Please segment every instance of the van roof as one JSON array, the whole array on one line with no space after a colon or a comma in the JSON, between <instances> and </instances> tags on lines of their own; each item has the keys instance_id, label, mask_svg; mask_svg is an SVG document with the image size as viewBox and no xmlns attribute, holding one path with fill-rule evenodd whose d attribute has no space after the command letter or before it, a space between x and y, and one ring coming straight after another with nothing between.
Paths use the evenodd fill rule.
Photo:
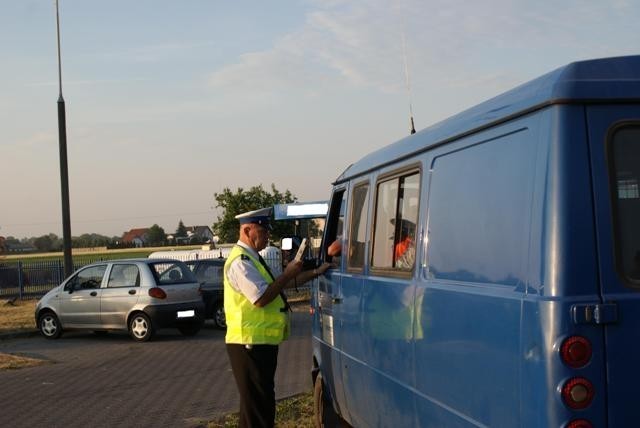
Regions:
<instances>
[{"instance_id":1,"label":"van roof","mask_svg":"<svg viewBox=\"0 0 640 428\"><path fill-rule=\"evenodd\" d=\"M590 103L621 101L640 101L640 56L614 57L574 62L541 76L405 138L369 154L347 168L336 180L336 184L372 170L404 159L432 147L553 104Z\"/></svg>"}]
</instances>

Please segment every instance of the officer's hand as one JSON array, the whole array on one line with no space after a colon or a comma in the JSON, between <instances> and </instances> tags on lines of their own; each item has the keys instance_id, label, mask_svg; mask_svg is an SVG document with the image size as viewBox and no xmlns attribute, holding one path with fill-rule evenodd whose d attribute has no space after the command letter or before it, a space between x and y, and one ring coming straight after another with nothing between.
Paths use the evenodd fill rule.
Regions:
<instances>
[{"instance_id":1,"label":"officer's hand","mask_svg":"<svg viewBox=\"0 0 640 428\"><path fill-rule=\"evenodd\" d=\"M294 276L301 272L303 266L303 262L301 260L297 260L293 259L295 260L290 261L285 268L284 273L293 277Z\"/></svg>"},{"instance_id":2,"label":"officer's hand","mask_svg":"<svg viewBox=\"0 0 640 428\"><path fill-rule=\"evenodd\" d=\"M321 275L325 273L328 269L333 267L334 266L330 263L326 262L317 268L316 269L316 273L319 275Z\"/></svg>"}]
</instances>

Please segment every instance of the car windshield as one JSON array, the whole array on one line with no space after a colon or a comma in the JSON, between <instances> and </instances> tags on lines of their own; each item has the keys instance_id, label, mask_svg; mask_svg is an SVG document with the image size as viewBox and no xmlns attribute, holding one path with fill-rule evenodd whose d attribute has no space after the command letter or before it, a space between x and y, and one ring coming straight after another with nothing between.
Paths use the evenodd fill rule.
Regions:
<instances>
[{"instance_id":1,"label":"car windshield","mask_svg":"<svg viewBox=\"0 0 640 428\"><path fill-rule=\"evenodd\" d=\"M167 262L163 261L149 264L158 285L165 285L197 282L196 279L190 269L182 262L173 261Z\"/></svg>"}]
</instances>

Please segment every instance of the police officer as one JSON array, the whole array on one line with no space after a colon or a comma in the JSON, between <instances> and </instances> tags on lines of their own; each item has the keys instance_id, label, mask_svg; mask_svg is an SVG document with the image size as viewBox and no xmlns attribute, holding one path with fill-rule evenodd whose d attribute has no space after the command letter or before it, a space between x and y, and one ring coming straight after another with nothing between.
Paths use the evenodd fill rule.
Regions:
<instances>
[{"instance_id":1,"label":"police officer","mask_svg":"<svg viewBox=\"0 0 640 428\"><path fill-rule=\"evenodd\" d=\"M240 396L240 427L273 427L275 418L275 397L274 382L279 344L288 337L290 327L289 322L288 305L282 290L297 283L303 283L323 273L331 265L325 264L313 270L301 273L302 261L291 261L280 276L274 277L258 252L267 246L270 229L271 208L265 208L236 216L240 223L239 240L230 253L224 267L224 303L227 327L226 340L227 351Z\"/></svg>"}]
</instances>

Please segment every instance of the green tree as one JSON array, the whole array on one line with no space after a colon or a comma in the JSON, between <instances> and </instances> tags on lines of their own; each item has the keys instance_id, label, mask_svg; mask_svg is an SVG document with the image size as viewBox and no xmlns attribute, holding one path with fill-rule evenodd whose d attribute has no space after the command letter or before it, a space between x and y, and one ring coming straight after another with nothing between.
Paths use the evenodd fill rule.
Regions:
<instances>
[{"instance_id":1,"label":"green tree","mask_svg":"<svg viewBox=\"0 0 640 428\"><path fill-rule=\"evenodd\" d=\"M185 237L187 236L187 232L186 227L181 219L180 220L178 226L175 233L175 237Z\"/></svg>"},{"instance_id":2,"label":"green tree","mask_svg":"<svg viewBox=\"0 0 640 428\"><path fill-rule=\"evenodd\" d=\"M163 245L166 240L166 235L164 229L155 223L154 225L150 227L147 236L147 241L150 246L154 246Z\"/></svg>"},{"instance_id":3,"label":"green tree","mask_svg":"<svg viewBox=\"0 0 640 428\"><path fill-rule=\"evenodd\" d=\"M239 187L234 194L228 187L223 189L222 193L215 193L214 198L216 203L216 207L222 208L222 215L219 215L212 228L215 234L219 236L221 242L232 243L238 240L239 221L235 219L236 215L250 211L268 207L278 204L293 203L298 200L288 189L283 193L277 190L273 182L271 185L271 192L266 191L261 185L252 187L247 190ZM271 235L273 240L279 240L284 236L289 236L293 234L294 226L291 222L273 222L274 229Z\"/></svg>"},{"instance_id":4,"label":"green tree","mask_svg":"<svg viewBox=\"0 0 640 428\"><path fill-rule=\"evenodd\" d=\"M79 237L72 237L72 247L77 248L84 248L99 247L108 246L113 244L113 239L106 236L94 233L88 233L80 235Z\"/></svg>"},{"instance_id":5,"label":"green tree","mask_svg":"<svg viewBox=\"0 0 640 428\"><path fill-rule=\"evenodd\" d=\"M61 248L61 240L56 234L50 233L33 239L30 243L32 245L41 252L45 252L56 251Z\"/></svg>"}]
</instances>

